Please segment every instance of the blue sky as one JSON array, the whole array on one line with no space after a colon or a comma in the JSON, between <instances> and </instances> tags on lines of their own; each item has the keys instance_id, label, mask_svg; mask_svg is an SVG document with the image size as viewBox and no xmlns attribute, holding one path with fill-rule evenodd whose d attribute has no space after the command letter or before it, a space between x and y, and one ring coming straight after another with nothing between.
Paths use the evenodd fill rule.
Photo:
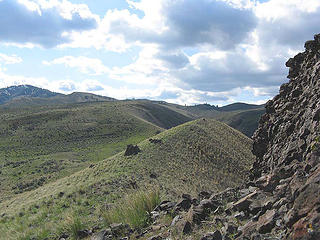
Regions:
<instances>
[{"instance_id":1,"label":"blue sky","mask_svg":"<svg viewBox=\"0 0 320 240\"><path fill-rule=\"evenodd\" d=\"M0 87L22 84L29 84L63 93L82 91L123 99L130 98L148 98L183 104L209 103L223 105L238 101L253 103L263 103L277 94L280 85L286 81L287 70L284 65L287 59L303 49L304 42L320 31L320 1L316 0L191 0L134 0L0 0Z\"/></svg>"}]
</instances>

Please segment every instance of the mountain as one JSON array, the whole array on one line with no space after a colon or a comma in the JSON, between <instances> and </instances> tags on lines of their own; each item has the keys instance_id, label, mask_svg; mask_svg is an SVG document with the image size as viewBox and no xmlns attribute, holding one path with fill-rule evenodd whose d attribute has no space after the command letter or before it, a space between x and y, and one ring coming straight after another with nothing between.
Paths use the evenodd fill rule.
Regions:
<instances>
[{"instance_id":1,"label":"mountain","mask_svg":"<svg viewBox=\"0 0 320 240\"><path fill-rule=\"evenodd\" d=\"M70 226L70 219L76 213L83 223L86 223L86 228L97 226L103 227L106 223L101 216L105 208L120 197L129 192L136 191L137 188L142 190L149 186L160 188L164 196L177 197L185 192L195 193L202 190L219 190L229 187L234 187L247 181L248 171L253 161L253 156L251 152L251 140L239 132L222 123L208 119L200 119L172 128L137 144L140 150L136 155L126 156L122 152L103 161L94 163L81 171L39 187L34 190L22 193L0 203L0 215L8 216L1 231L14 239L21 237L41 239L48 238L59 238L63 233L70 234L65 226ZM19 222L19 228L14 224Z\"/></svg>"},{"instance_id":2,"label":"mountain","mask_svg":"<svg viewBox=\"0 0 320 240\"><path fill-rule=\"evenodd\" d=\"M0 103L6 107L29 107L50 105L65 104L87 102L110 101L114 101L115 99L108 97L101 96L89 93L75 92L67 95L59 93L52 92L48 90L36 87L29 85L20 85L18 86L13 86L1 89L0 90Z\"/></svg>"},{"instance_id":3,"label":"mountain","mask_svg":"<svg viewBox=\"0 0 320 240\"><path fill-rule=\"evenodd\" d=\"M52 92L48 90L36 87L29 85L20 85L18 86L13 86L5 88L0 89L0 104L2 104L10 101L16 98L21 97L28 97L45 98L49 98L60 95L62 94Z\"/></svg>"}]
</instances>

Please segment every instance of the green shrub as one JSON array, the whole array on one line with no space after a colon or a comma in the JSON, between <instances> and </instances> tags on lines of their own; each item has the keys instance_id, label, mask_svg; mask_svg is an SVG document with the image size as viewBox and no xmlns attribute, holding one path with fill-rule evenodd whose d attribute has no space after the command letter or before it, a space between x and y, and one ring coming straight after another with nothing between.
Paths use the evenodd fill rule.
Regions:
<instances>
[{"instance_id":1,"label":"green shrub","mask_svg":"<svg viewBox=\"0 0 320 240\"><path fill-rule=\"evenodd\" d=\"M147 226L150 222L150 213L160 202L160 194L158 190L151 191L139 191L133 194L128 195L117 204L105 213L104 214L104 218L107 224L116 223L124 223L128 224L133 228L138 229Z\"/></svg>"}]
</instances>

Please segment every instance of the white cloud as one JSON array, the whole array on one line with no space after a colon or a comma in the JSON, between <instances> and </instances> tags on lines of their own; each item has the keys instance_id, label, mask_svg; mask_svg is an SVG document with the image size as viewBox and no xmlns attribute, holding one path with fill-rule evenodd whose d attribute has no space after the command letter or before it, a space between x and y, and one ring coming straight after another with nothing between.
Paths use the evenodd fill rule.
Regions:
<instances>
[{"instance_id":1,"label":"white cloud","mask_svg":"<svg viewBox=\"0 0 320 240\"><path fill-rule=\"evenodd\" d=\"M1 53L0 54L0 63L9 64L15 64L20 63L22 62L22 58L15 55L11 55L11 56Z\"/></svg>"},{"instance_id":2,"label":"white cloud","mask_svg":"<svg viewBox=\"0 0 320 240\"><path fill-rule=\"evenodd\" d=\"M154 45L150 45L144 47L142 51L140 52L138 57L135 62L124 67L115 67L111 69L110 74L110 78L113 79L123 81L128 83L143 84L151 85L154 84L158 84L166 80L169 69L163 64L163 61L155 57L159 52L158 48Z\"/></svg>"},{"instance_id":3,"label":"white cloud","mask_svg":"<svg viewBox=\"0 0 320 240\"><path fill-rule=\"evenodd\" d=\"M66 0L61 1L55 0L51 0L47 1L43 0L2 0L0 3L0 14L1 18L0 25L0 38L2 43L11 43L23 45L26 44L40 45L44 47L53 47L71 41L66 34L67 32L88 30L96 27L97 21L98 18L90 12L86 5L82 5L72 4Z\"/></svg>"},{"instance_id":4,"label":"white cloud","mask_svg":"<svg viewBox=\"0 0 320 240\"><path fill-rule=\"evenodd\" d=\"M265 3L254 4L248 1L228 1L231 5L218 1L186 1L182 0L170 1L157 1L158 6L153 8L151 1L143 0L139 2L128 2L134 7L144 12L144 18L138 18L132 13L119 11L110 13L113 17L109 19L109 33L123 36L126 43L137 44L144 47L136 61L124 67L112 69L112 78L132 83L148 84L172 83L182 89L215 92L215 93L228 92L234 89L250 90L255 97L274 95L281 84L286 81L287 70L284 65L285 61L299 48L301 49L305 41L318 31L320 1L311 0L293 0L287 1L271 0ZM194 46L198 50L189 57L184 52L185 48ZM240 23L241 27L235 26Z\"/></svg>"},{"instance_id":5,"label":"white cloud","mask_svg":"<svg viewBox=\"0 0 320 240\"><path fill-rule=\"evenodd\" d=\"M65 57L55 59L51 61L43 61L43 64L48 66L52 65L61 64L65 65L67 67L75 68L79 69L79 71L86 74L95 75L101 75L109 72L109 68L104 65L100 59L94 58L90 58L82 56L77 57L71 56L63 56Z\"/></svg>"}]
</instances>

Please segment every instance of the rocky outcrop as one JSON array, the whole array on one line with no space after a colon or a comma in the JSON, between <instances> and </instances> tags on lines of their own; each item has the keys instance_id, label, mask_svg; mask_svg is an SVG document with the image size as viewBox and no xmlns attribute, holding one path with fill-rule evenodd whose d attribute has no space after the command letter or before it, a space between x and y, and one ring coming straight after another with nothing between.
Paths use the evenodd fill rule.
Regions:
<instances>
[{"instance_id":1,"label":"rocky outcrop","mask_svg":"<svg viewBox=\"0 0 320 240\"><path fill-rule=\"evenodd\" d=\"M315 36L314 40L305 43L305 52L300 53L286 63L289 68L289 83L283 84L278 95L266 104L266 113L260 120L259 127L254 136L253 152L257 157L252 170L252 184L259 188L261 192L272 194L271 209L278 212L278 216L274 216L279 222L278 232L282 231L286 239L320 239L320 151L319 147L320 123L320 34Z\"/></svg>"}]
</instances>

